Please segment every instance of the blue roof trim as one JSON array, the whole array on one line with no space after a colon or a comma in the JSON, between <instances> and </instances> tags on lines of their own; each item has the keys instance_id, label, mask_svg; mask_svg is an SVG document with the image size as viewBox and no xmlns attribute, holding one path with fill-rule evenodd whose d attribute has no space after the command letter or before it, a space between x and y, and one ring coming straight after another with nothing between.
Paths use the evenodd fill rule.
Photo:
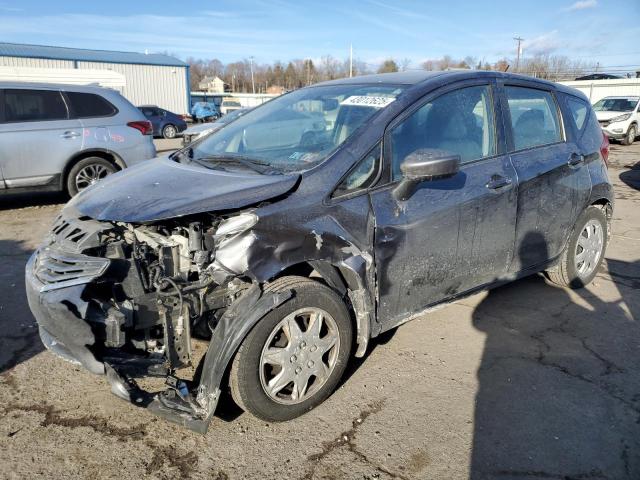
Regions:
<instances>
[{"instance_id":1,"label":"blue roof trim","mask_svg":"<svg viewBox=\"0 0 640 480\"><path fill-rule=\"evenodd\" d=\"M0 43L0 56L4 56L28 58L37 58L59 60L130 64L165 66L185 67L189 66L184 62L168 55L160 54L148 54L133 52L127 52L100 50L95 50L49 46L8 43Z\"/></svg>"}]
</instances>

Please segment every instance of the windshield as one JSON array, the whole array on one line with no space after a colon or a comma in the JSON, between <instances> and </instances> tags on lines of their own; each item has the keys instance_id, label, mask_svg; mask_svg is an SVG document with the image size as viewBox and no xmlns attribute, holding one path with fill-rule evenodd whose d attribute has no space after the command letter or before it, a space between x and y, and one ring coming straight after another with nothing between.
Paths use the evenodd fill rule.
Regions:
<instances>
[{"instance_id":1,"label":"windshield","mask_svg":"<svg viewBox=\"0 0 640 480\"><path fill-rule=\"evenodd\" d=\"M629 112L633 110L637 104L640 99L640 97L627 97L625 98L606 98L602 99L595 103L593 107L595 111Z\"/></svg>"},{"instance_id":2,"label":"windshield","mask_svg":"<svg viewBox=\"0 0 640 480\"><path fill-rule=\"evenodd\" d=\"M278 171L287 172L306 170L322 162L357 129L377 112L395 100L404 87L384 85L336 85L301 89L277 98L247 113L192 147L189 156L197 163L203 160L240 157L267 165Z\"/></svg>"}]
</instances>

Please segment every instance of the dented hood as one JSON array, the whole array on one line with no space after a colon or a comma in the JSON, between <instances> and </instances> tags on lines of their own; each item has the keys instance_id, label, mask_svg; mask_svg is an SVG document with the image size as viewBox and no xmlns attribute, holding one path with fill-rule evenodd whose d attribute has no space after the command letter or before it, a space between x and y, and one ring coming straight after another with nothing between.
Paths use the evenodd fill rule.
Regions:
<instances>
[{"instance_id":1,"label":"dented hood","mask_svg":"<svg viewBox=\"0 0 640 480\"><path fill-rule=\"evenodd\" d=\"M133 223L148 222L199 213L240 208L282 195L294 188L298 181L300 175L263 175L248 171L232 172L177 163L167 158L161 158L147 161L109 176L93 186L80 193L69 202L69 207L77 210L79 214L103 221L119 221Z\"/></svg>"}]
</instances>

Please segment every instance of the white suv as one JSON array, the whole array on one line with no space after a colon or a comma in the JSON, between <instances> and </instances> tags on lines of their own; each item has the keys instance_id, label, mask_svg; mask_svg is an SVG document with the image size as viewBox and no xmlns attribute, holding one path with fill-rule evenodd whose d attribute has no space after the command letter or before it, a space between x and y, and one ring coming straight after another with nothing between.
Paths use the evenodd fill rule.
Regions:
<instances>
[{"instance_id":1,"label":"white suv","mask_svg":"<svg viewBox=\"0 0 640 480\"><path fill-rule=\"evenodd\" d=\"M597 118L605 134L611 139L620 140L624 145L628 145L632 144L639 133L640 117L640 97L636 96L612 96L603 98L594 104L593 108L596 113Z\"/></svg>"}]
</instances>

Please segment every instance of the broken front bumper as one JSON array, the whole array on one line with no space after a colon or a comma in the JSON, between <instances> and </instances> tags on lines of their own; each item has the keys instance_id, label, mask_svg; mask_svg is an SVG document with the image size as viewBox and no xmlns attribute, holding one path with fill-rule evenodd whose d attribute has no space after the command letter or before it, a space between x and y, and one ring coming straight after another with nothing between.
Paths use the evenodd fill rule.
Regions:
<instances>
[{"instance_id":1,"label":"broken front bumper","mask_svg":"<svg viewBox=\"0 0 640 480\"><path fill-rule=\"evenodd\" d=\"M55 289L48 289L46 284L36 277L35 268L40 252L36 251L28 261L25 274L25 281L27 297L30 308L38 324L40 336L45 347L64 359L73 363L81 365L94 374L105 374L105 369L103 363L97 360L88 347L95 344L95 337L89 324L82 317L87 311L88 303L81 298L85 284L77 284Z\"/></svg>"}]
</instances>

